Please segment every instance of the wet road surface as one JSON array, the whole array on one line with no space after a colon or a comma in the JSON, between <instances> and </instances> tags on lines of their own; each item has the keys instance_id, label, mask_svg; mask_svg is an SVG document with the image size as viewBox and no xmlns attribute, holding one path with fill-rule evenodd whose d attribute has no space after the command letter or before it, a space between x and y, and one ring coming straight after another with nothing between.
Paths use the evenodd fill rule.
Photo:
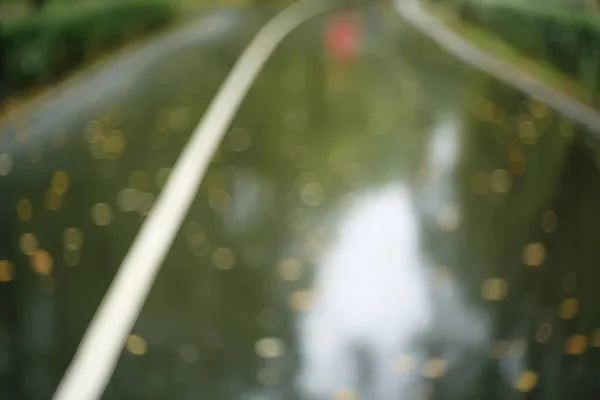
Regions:
<instances>
[{"instance_id":1,"label":"wet road surface","mask_svg":"<svg viewBox=\"0 0 600 400\"><path fill-rule=\"evenodd\" d=\"M284 42L259 76L216 155L127 343L105 394L105 399L355 399L595 398L599 388L600 315L596 302L599 207L598 139L555 114L549 108L464 65L409 28L388 7L370 6L343 14L356 32L358 53L341 56L330 49L329 30L341 14L331 12L304 24ZM66 115L44 129L44 116L27 118L4 128L0 169L2 190L1 321L0 389L6 398L43 399L52 394L100 300L197 120L253 30L212 45L193 41L150 67L124 91L81 110L74 101L60 106Z\"/></svg>"}]
</instances>

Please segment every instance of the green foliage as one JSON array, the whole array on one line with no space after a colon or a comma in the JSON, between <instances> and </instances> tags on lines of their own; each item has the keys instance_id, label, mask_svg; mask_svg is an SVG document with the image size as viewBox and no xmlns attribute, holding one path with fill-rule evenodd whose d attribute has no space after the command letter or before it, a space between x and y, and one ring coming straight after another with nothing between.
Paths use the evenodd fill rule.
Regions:
<instances>
[{"instance_id":1,"label":"green foliage","mask_svg":"<svg viewBox=\"0 0 600 400\"><path fill-rule=\"evenodd\" d=\"M81 64L84 60L124 42L125 40L166 24L174 14L173 2L165 0L114 1L110 0L93 4L87 3L61 8L52 8L6 25L3 36L7 44L7 51L5 73L10 90L19 90L33 85L46 83Z\"/></svg>"},{"instance_id":2,"label":"green foliage","mask_svg":"<svg viewBox=\"0 0 600 400\"><path fill-rule=\"evenodd\" d=\"M552 64L560 70L581 82L587 93L588 100L598 100L600 85L600 21L597 16L582 9L533 6L515 2L484 1L478 0L459 0L458 7L461 18L467 21L484 27L493 31L521 52Z\"/></svg>"}]
</instances>

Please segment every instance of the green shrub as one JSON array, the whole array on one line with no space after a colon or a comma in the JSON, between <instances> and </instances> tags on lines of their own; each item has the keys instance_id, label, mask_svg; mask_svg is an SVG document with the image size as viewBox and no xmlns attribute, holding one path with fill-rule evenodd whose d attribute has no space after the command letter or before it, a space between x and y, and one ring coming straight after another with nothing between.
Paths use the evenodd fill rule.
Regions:
<instances>
[{"instance_id":1,"label":"green shrub","mask_svg":"<svg viewBox=\"0 0 600 400\"><path fill-rule=\"evenodd\" d=\"M108 0L92 4L84 3L63 8L52 8L6 25L4 32L4 39L7 44L5 72L10 90L19 90L32 85L47 83L82 63L85 59L120 44L129 38L164 25L170 20L174 13L172 2L165 0Z\"/></svg>"},{"instance_id":2,"label":"green shrub","mask_svg":"<svg viewBox=\"0 0 600 400\"><path fill-rule=\"evenodd\" d=\"M458 0L458 7L461 19L492 30L510 44L525 54L549 62L563 72L581 82L590 101L599 99L600 79L600 22L597 16L581 9L558 8L547 6L543 7L511 2L471 0Z\"/></svg>"}]
</instances>

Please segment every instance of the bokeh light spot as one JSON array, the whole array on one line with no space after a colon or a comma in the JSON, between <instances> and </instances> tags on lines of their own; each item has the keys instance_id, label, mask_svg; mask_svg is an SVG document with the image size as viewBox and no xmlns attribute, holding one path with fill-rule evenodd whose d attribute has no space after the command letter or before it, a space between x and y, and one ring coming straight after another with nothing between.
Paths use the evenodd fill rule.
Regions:
<instances>
[{"instance_id":1,"label":"bokeh light spot","mask_svg":"<svg viewBox=\"0 0 600 400\"><path fill-rule=\"evenodd\" d=\"M59 210L62 205L62 195L58 194L51 189L49 189L45 192L44 197L44 205L46 209L51 211L55 211Z\"/></svg>"},{"instance_id":2,"label":"bokeh light spot","mask_svg":"<svg viewBox=\"0 0 600 400\"><path fill-rule=\"evenodd\" d=\"M63 244L66 249L75 251L80 249L83 245L83 234L80 229L72 227L65 229L63 236Z\"/></svg>"},{"instance_id":3,"label":"bokeh light spot","mask_svg":"<svg viewBox=\"0 0 600 400\"><path fill-rule=\"evenodd\" d=\"M228 270L232 268L235 264L236 259L235 255L231 249L225 247L221 247L214 250L212 256L212 261L216 268L222 270Z\"/></svg>"},{"instance_id":4,"label":"bokeh light spot","mask_svg":"<svg viewBox=\"0 0 600 400\"><path fill-rule=\"evenodd\" d=\"M69 177L67 173L63 171L58 171L53 174L51 181L51 188L54 193L58 195L64 195L67 191L69 187L70 183Z\"/></svg>"},{"instance_id":5,"label":"bokeh light spot","mask_svg":"<svg viewBox=\"0 0 600 400\"><path fill-rule=\"evenodd\" d=\"M481 295L485 300L492 301L498 301L503 299L506 295L508 291L508 284L505 279L497 278L487 278L483 283L481 290Z\"/></svg>"},{"instance_id":6,"label":"bokeh light spot","mask_svg":"<svg viewBox=\"0 0 600 400\"><path fill-rule=\"evenodd\" d=\"M20 199L17 205L17 214L18 216L21 221L28 221L31 219L32 215L32 210L33 208L31 203L29 199L23 198L24 199Z\"/></svg>"},{"instance_id":7,"label":"bokeh light spot","mask_svg":"<svg viewBox=\"0 0 600 400\"><path fill-rule=\"evenodd\" d=\"M451 206L444 206L438 214L437 219L441 230L445 232L453 232L459 227L460 223L460 215L458 211L455 207Z\"/></svg>"},{"instance_id":8,"label":"bokeh light spot","mask_svg":"<svg viewBox=\"0 0 600 400\"><path fill-rule=\"evenodd\" d=\"M43 250L37 250L33 252L30 258L30 264L34 270L38 273L42 275L48 275L52 272L53 268L53 260L51 256L47 251Z\"/></svg>"},{"instance_id":9,"label":"bokeh light spot","mask_svg":"<svg viewBox=\"0 0 600 400\"><path fill-rule=\"evenodd\" d=\"M140 336L134 334L130 334L127 339L125 346L128 352L136 356L141 356L147 353L147 344L145 339Z\"/></svg>"},{"instance_id":10,"label":"bokeh light spot","mask_svg":"<svg viewBox=\"0 0 600 400\"><path fill-rule=\"evenodd\" d=\"M305 312L311 309L313 302L312 295L309 290L298 290L290 293L288 301L290 308L298 312Z\"/></svg>"},{"instance_id":11,"label":"bokeh light spot","mask_svg":"<svg viewBox=\"0 0 600 400\"><path fill-rule=\"evenodd\" d=\"M523 251L522 260L526 266L537 267L541 266L543 264L545 257L545 250L544 246L540 243L531 243L526 245Z\"/></svg>"},{"instance_id":12,"label":"bokeh light spot","mask_svg":"<svg viewBox=\"0 0 600 400\"><path fill-rule=\"evenodd\" d=\"M12 262L7 260L0 260L0 283L4 282L8 282L12 280L14 276L14 266Z\"/></svg>"},{"instance_id":13,"label":"bokeh light spot","mask_svg":"<svg viewBox=\"0 0 600 400\"><path fill-rule=\"evenodd\" d=\"M511 188L512 184L512 179L509 173L505 170L498 169L493 171L490 175L490 187L494 192L504 194L509 192Z\"/></svg>"},{"instance_id":14,"label":"bokeh light spot","mask_svg":"<svg viewBox=\"0 0 600 400\"><path fill-rule=\"evenodd\" d=\"M534 389L537 385L539 376L537 372L532 371L524 371L519 374L515 383L515 388L520 392L529 392Z\"/></svg>"},{"instance_id":15,"label":"bokeh light spot","mask_svg":"<svg viewBox=\"0 0 600 400\"><path fill-rule=\"evenodd\" d=\"M423 372L423 376L429 379L437 379L442 377L445 373L447 366L446 361L440 358L435 358L428 360L425 364Z\"/></svg>"},{"instance_id":16,"label":"bokeh light spot","mask_svg":"<svg viewBox=\"0 0 600 400\"><path fill-rule=\"evenodd\" d=\"M273 369L269 368L263 368L258 371L257 376L257 380L264 386L272 386L276 385L279 381L279 375L277 371Z\"/></svg>"},{"instance_id":17,"label":"bokeh light spot","mask_svg":"<svg viewBox=\"0 0 600 400\"><path fill-rule=\"evenodd\" d=\"M285 347L283 343L280 339L274 338L262 338L256 342L254 348L256 353L259 357L267 359L281 357L285 351Z\"/></svg>"},{"instance_id":18,"label":"bokeh light spot","mask_svg":"<svg viewBox=\"0 0 600 400\"><path fill-rule=\"evenodd\" d=\"M280 261L277 267L278 272L282 280L290 282L298 280L302 276L303 268L301 262L298 260L293 258L289 258Z\"/></svg>"},{"instance_id":19,"label":"bokeh light spot","mask_svg":"<svg viewBox=\"0 0 600 400\"><path fill-rule=\"evenodd\" d=\"M317 206L321 204L324 198L324 190L321 184L315 182L311 182L303 186L300 191L300 196L301 200L305 205L313 207Z\"/></svg>"},{"instance_id":20,"label":"bokeh light spot","mask_svg":"<svg viewBox=\"0 0 600 400\"><path fill-rule=\"evenodd\" d=\"M547 323L543 323L538 326L538 327L535 334L535 338L538 343L544 343L548 341L552 334L552 328L551 324Z\"/></svg>"},{"instance_id":21,"label":"bokeh light spot","mask_svg":"<svg viewBox=\"0 0 600 400\"><path fill-rule=\"evenodd\" d=\"M30 256L38 249L38 241L35 235L30 233L26 233L21 235L20 240L20 248L23 254Z\"/></svg>"},{"instance_id":22,"label":"bokeh light spot","mask_svg":"<svg viewBox=\"0 0 600 400\"><path fill-rule=\"evenodd\" d=\"M81 255L80 257L80 252L77 250L68 249L64 249L63 254L63 258L66 264L70 266L74 266L78 264L80 261Z\"/></svg>"},{"instance_id":23,"label":"bokeh light spot","mask_svg":"<svg viewBox=\"0 0 600 400\"><path fill-rule=\"evenodd\" d=\"M552 233L555 232L558 226L558 218L555 212L551 210L547 210L542 214L541 221L541 226L544 231L548 233Z\"/></svg>"},{"instance_id":24,"label":"bokeh light spot","mask_svg":"<svg viewBox=\"0 0 600 400\"><path fill-rule=\"evenodd\" d=\"M226 208L229 203L230 199L229 193L227 191L220 189L211 189L208 195L208 201L209 205L215 212L220 213L224 212Z\"/></svg>"},{"instance_id":25,"label":"bokeh light spot","mask_svg":"<svg viewBox=\"0 0 600 400\"><path fill-rule=\"evenodd\" d=\"M537 134L535 126L532 122L533 121L526 120L519 122L518 131L519 137L527 144L535 144Z\"/></svg>"},{"instance_id":26,"label":"bokeh light spot","mask_svg":"<svg viewBox=\"0 0 600 400\"><path fill-rule=\"evenodd\" d=\"M586 349L587 345L587 339L586 335L580 334L571 335L567 340L565 351L567 355L580 355L584 353Z\"/></svg>"},{"instance_id":27,"label":"bokeh light spot","mask_svg":"<svg viewBox=\"0 0 600 400\"><path fill-rule=\"evenodd\" d=\"M179 354L183 361L189 364L193 363L197 361L199 357L199 352L197 348L191 345L188 344L184 344L180 346L179 350Z\"/></svg>"},{"instance_id":28,"label":"bokeh light spot","mask_svg":"<svg viewBox=\"0 0 600 400\"><path fill-rule=\"evenodd\" d=\"M119 209L125 212L131 212L135 211L139 209L142 203L142 193L137 189L131 187L120 190L117 196L117 205Z\"/></svg>"},{"instance_id":29,"label":"bokeh light spot","mask_svg":"<svg viewBox=\"0 0 600 400\"><path fill-rule=\"evenodd\" d=\"M579 301L574 298L566 298L560 305L558 314L561 319L571 319L575 317L578 313L579 309Z\"/></svg>"},{"instance_id":30,"label":"bokeh light spot","mask_svg":"<svg viewBox=\"0 0 600 400\"><path fill-rule=\"evenodd\" d=\"M112 209L108 204L104 203L98 203L93 205L91 209L91 218L93 223L98 226L106 226L111 223L113 214Z\"/></svg>"}]
</instances>

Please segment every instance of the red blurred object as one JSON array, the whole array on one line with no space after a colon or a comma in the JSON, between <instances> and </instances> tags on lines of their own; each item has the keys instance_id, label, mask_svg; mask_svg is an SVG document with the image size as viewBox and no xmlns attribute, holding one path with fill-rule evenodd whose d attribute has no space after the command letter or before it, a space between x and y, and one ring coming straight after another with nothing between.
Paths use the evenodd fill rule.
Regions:
<instances>
[{"instance_id":1,"label":"red blurred object","mask_svg":"<svg viewBox=\"0 0 600 400\"><path fill-rule=\"evenodd\" d=\"M354 61L358 55L360 39L360 28L356 19L349 13L335 16L331 21L327 29L325 38L327 51L331 58L340 63L349 63Z\"/></svg>"}]
</instances>

